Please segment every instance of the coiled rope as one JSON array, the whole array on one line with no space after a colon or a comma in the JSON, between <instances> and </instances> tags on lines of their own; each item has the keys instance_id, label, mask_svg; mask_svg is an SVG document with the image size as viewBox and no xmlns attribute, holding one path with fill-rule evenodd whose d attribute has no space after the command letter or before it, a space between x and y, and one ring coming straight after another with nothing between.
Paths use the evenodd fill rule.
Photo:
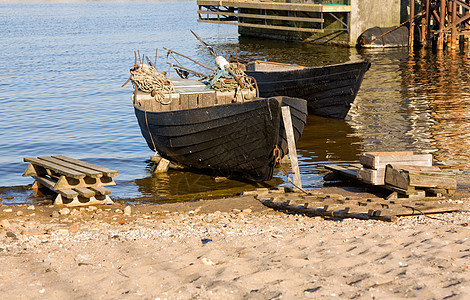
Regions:
<instances>
[{"instance_id":1,"label":"coiled rope","mask_svg":"<svg viewBox=\"0 0 470 300\"><path fill-rule=\"evenodd\" d=\"M223 92L231 91L235 91L241 87L239 82L243 84L243 89L257 90L257 86L256 82L254 78L246 75L240 68L237 68L235 64L230 64L230 72L238 78L234 78L228 71L217 68L207 79L209 82L209 88L215 90Z\"/></svg>"},{"instance_id":2,"label":"coiled rope","mask_svg":"<svg viewBox=\"0 0 470 300\"><path fill-rule=\"evenodd\" d=\"M165 105L170 104L172 100L171 93L175 93L175 89L173 83L162 74L157 71L155 67L144 64L137 65L130 71L131 75L130 79L134 87L144 92L150 93L155 99L157 101ZM171 95L168 102L165 102L165 94Z\"/></svg>"}]
</instances>

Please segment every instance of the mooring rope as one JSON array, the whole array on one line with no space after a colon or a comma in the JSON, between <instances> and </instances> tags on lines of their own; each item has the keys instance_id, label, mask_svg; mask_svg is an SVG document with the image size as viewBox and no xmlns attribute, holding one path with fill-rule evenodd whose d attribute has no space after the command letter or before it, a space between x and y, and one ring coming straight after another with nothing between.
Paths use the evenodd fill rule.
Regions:
<instances>
[{"instance_id":1,"label":"mooring rope","mask_svg":"<svg viewBox=\"0 0 470 300\"><path fill-rule=\"evenodd\" d=\"M281 162L282 160L281 154L282 152L276 144L275 150L274 148L273 154L275 157L275 164L278 164L280 168L283 172L289 182L296 188L302 192L308 195L310 195L311 194L301 187L300 187L293 182L289 176L289 172L284 168Z\"/></svg>"},{"instance_id":2,"label":"mooring rope","mask_svg":"<svg viewBox=\"0 0 470 300\"><path fill-rule=\"evenodd\" d=\"M155 153L157 153L157 151L154 140L153 141L153 137L149 127L147 116L147 110L144 110L145 114L145 118L147 129L148 132L154 149Z\"/></svg>"}]
</instances>

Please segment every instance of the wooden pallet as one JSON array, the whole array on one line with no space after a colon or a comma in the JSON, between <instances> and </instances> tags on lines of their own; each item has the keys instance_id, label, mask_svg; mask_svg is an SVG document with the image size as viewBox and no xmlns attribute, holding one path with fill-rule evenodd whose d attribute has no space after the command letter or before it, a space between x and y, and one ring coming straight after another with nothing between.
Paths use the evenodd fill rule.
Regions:
<instances>
[{"instance_id":1,"label":"wooden pallet","mask_svg":"<svg viewBox=\"0 0 470 300\"><path fill-rule=\"evenodd\" d=\"M456 185L449 184L443 185L447 188L439 188L440 185L428 186L410 185L409 180L407 185L401 185L397 186L389 183L385 183L381 185L373 184L357 175L362 165L354 164L349 164L347 165L325 165L324 168L331 171L335 174L341 177L345 177L359 181L365 184L389 190L392 193L386 198L389 199L405 198L412 199L422 199L428 196L442 198L443 194L451 194L455 191ZM448 178L446 174L442 174L441 178L447 182ZM422 184L423 184L423 181L418 181ZM438 173L433 174L438 176Z\"/></svg>"},{"instance_id":2,"label":"wooden pallet","mask_svg":"<svg viewBox=\"0 0 470 300\"><path fill-rule=\"evenodd\" d=\"M401 216L414 216L459 211L468 208L469 204L462 202L457 202L443 199L429 198L419 200L405 199L398 199L388 200L381 198L355 199L346 197L339 195L327 195L320 193L307 195L299 193L288 193L284 194L274 191L265 191L261 189L250 193L259 201L266 206L277 210L294 213L298 213L313 216L344 218L373 219L387 221L395 221Z\"/></svg>"},{"instance_id":3,"label":"wooden pallet","mask_svg":"<svg viewBox=\"0 0 470 300\"><path fill-rule=\"evenodd\" d=\"M24 158L24 161L30 163L22 176L31 176L36 179L33 185L33 190L44 187L58 194L54 202L55 205L76 206L103 204L112 204L113 202L109 196L112 192L103 186L115 185L113 178L118 175L117 171L102 167L79 160L60 155L54 156L45 156Z\"/></svg>"}]
</instances>

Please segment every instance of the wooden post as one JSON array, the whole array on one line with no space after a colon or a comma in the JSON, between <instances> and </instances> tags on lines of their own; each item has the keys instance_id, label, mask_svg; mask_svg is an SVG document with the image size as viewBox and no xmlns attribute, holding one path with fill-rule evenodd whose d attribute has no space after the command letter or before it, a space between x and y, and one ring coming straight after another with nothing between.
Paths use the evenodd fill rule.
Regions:
<instances>
[{"instance_id":1,"label":"wooden post","mask_svg":"<svg viewBox=\"0 0 470 300\"><path fill-rule=\"evenodd\" d=\"M409 32L409 45L408 43L409 49L413 49L414 43L414 29L415 21L414 23L415 11L415 2L416 1L412 0L410 2L410 20L409 27L410 25Z\"/></svg>"},{"instance_id":2,"label":"wooden post","mask_svg":"<svg viewBox=\"0 0 470 300\"><path fill-rule=\"evenodd\" d=\"M439 30L437 44L437 49L439 50L443 50L444 42L444 32L443 32L445 25L445 17L446 5L445 0L440 0L439 19Z\"/></svg>"},{"instance_id":3,"label":"wooden post","mask_svg":"<svg viewBox=\"0 0 470 300\"><path fill-rule=\"evenodd\" d=\"M168 171L169 167L170 161L164 158L160 158L162 159L159 161L157 166L155 170L155 173L166 173Z\"/></svg>"},{"instance_id":4,"label":"wooden post","mask_svg":"<svg viewBox=\"0 0 470 300\"><path fill-rule=\"evenodd\" d=\"M465 34L464 37L463 36L465 50L469 49L468 48L469 35L467 34ZM466 18L470 13L470 10L464 7L463 6L463 11ZM464 31L468 31L469 29L469 24L467 20L464 24L464 28L463 29ZM470 1L469 0L465 0L465 2L468 6L470 3Z\"/></svg>"},{"instance_id":5,"label":"wooden post","mask_svg":"<svg viewBox=\"0 0 470 300\"><path fill-rule=\"evenodd\" d=\"M428 31L429 31L430 13L430 0L423 0L425 1L424 8L422 8L425 12L425 16L422 20L422 24L421 27L422 31L421 38L421 44L423 47L427 46L428 38L429 40L429 35Z\"/></svg>"},{"instance_id":6,"label":"wooden post","mask_svg":"<svg viewBox=\"0 0 470 300\"><path fill-rule=\"evenodd\" d=\"M457 22L457 4L456 0L451 0L450 6L452 11L451 12L451 41L450 43L451 49L455 49L457 46L457 28L455 23Z\"/></svg>"},{"instance_id":7,"label":"wooden post","mask_svg":"<svg viewBox=\"0 0 470 300\"><path fill-rule=\"evenodd\" d=\"M292 170L293 176L293 182L296 188L302 188L299 168L296 150L292 121L290 110L290 106L282 106L282 113L287 140L289 153L288 155L290 159L291 163Z\"/></svg>"}]
</instances>

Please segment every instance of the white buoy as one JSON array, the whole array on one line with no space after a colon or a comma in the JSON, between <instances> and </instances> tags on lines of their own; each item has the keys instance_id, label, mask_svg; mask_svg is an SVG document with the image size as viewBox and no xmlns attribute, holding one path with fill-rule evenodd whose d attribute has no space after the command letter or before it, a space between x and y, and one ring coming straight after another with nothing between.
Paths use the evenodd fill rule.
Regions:
<instances>
[{"instance_id":1,"label":"white buoy","mask_svg":"<svg viewBox=\"0 0 470 300\"><path fill-rule=\"evenodd\" d=\"M228 69L230 66L229 62L223 57L221 56L217 56L215 60L216 64L223 70Z\"/></svg>"}]
</instances>

